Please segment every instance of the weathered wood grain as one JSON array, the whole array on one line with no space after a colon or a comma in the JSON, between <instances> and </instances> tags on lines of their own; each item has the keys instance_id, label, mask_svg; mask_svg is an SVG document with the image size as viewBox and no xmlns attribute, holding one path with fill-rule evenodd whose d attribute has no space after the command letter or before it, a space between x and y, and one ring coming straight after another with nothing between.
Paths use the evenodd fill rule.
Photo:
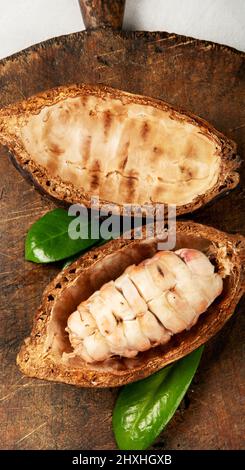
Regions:
<instances>
[{"instance_id":1,"label":"weathered wood grain","mask_svg":"<svg viewBox=\"0 0 245 470\"><path fill-rule=\"evenodd\" d=\"M114 30L123 28L122 27L125 4L125 0L119 0L115 1L107 0L79 0L79 3L83 17L84 22L86 29L92 29L104 26L113 28Z\"/></svg>"},{"instance_id":2,"label":"weathered wood grain","mask_svg":"<svg viewBox=\"0 0 245 470\"><path fill-rule=\"evenodd\" d=\"M229 48L173 34L161 33L124 32L118 33L95 30L50 40L0 62L0 105L3 106L54 86L77 82L102 83L129 91L150 95L184 107L206 119L238 142L241 158L245 153L245 67L244 54ZM59 268L50 266L39 266L23 261L24 238L30 224L55 205L29 186L8 160L6 149L0 148L0 163L1 245L0 252L1 376L0 410L1 430L0 448L13 449L115 449L111 426L111 414L117 390L78 390L72 387L34 380L21 376L15 364L16 354L25 336L29 335L34 311L40 301L42 290ZM159 448L212 449L243 448L245 432L242 410L244 396L244 318L241 305L237 313L218 336L207 346L200 368L186 400L155 446ZM244 232L244 191L241 184L233 193L192 216L196 220L230 232ZM241 171L244 182L244 166Z\"/></svg>"}]
</instances>

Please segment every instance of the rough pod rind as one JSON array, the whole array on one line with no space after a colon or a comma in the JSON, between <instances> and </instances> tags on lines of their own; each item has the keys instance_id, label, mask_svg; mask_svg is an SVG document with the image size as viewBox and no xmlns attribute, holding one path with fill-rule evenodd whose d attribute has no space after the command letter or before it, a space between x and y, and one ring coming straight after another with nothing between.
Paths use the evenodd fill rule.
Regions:
<instances>
[{"instance_id":1,"label":"rough pod rind","mask_svg":"<svg viewBox=\"0 0 245 470\"><path fill-rule=\"evenodd\" d=\"M33 329L30 337L25 340L18 356L17 361L23 373L30 376L55 381L87 387L106 387L119 386L145 377L194 350L219 331L233 313L238 302L244 291L245 239L240 235L230 235L210 227L190 222L177 222L177 248L186 247L199 249L208 255L224 279L224 288L222 293L190 330L175 335L169 343L139 354L135 359L124 359L116 357L103 363L87 364L77 357L73 357L68 335L65 331L69 314L74 310L79 303L106 282L117 277L132 263L137 263L153 255L157 250L157 240L132 240L116 239L99 248L95 248L62 271L49 285L44 292L42 303L35 316Z\"/></svg>"},{"instance_id":2,"label":"rough pod rind","mask_svg":"<svg viewBox=\"0 0 245 470\"><path fill-rule=\"evenodd\" d=\"M122 212L123 204L138 204L145 213L144 205L161 203L176 204L178 215L195 210L238 184L239 178L237 171L239 164L236 154L236 144L203 120L157 99L128 93L107 87L87 85L62 86L51 90L0 110L0 142L8 147L11 153L11 157L16 167L40 189L53 198L66 203L79 203L91 208L91 195L100 197L97 205L112 204L113 212Z\"/></svg>"}]
</instances>

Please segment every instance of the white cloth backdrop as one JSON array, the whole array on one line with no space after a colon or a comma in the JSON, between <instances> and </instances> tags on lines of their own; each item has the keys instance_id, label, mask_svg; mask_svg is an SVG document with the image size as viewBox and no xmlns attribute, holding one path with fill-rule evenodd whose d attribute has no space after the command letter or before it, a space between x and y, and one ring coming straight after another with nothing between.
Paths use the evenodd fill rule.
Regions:
<instances>
[{"instance_id":1,"label":"white cloth backdrop","mask_svg":"<svg viewBox=\"0 0 245 470\"><path fill-rule=\"evenodd\" d=\"M241 50L245 50L245 0L127 0L124 22L124 29L139 30L160 30L182 34L226 44ZM84 29L79 7L77 0L0 0L0 59L31 45L49 38L78 31Z\"/></svg>"}]
</instances>

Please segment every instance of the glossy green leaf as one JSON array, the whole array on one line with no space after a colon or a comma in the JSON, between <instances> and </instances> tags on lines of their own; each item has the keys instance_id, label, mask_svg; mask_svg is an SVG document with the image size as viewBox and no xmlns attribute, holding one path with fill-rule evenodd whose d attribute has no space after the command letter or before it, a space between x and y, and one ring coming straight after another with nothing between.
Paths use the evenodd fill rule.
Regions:
<instances>
[{"instance_id":1,"label":"glossy green leaf","mask_svg":"<svg viewBox=\"0 0 245 470\"><path fill-rule=\"evenodd\" d=\"M28 232L25 243L25 259L37 263L48 263L58 261L72 256L89 248L98 242L98 239L91 239L89 236L90 225L88 222L86 217L80 219L80 225L79 229L81 235L78 239L74 240L68 235L68 228L72 220L77 218L69 216L66 210L59 208L50 211L33 224Z\"/></svg>"},{"instance_id":2,"label":"glossy green leaf","mask_svg":"<svg viewBox=\"0 0 245 470\"><path fill-rule=\"evenodd\" d=\"M201 347L187 356L147 378L132 384L125 386L119 394L113 413L113 429L119 449L126 450L142 450L148 448L153 442L170 420L174 414L185 394L194 376L201 358L203 347Z\"/></svg>"}]
</instances>

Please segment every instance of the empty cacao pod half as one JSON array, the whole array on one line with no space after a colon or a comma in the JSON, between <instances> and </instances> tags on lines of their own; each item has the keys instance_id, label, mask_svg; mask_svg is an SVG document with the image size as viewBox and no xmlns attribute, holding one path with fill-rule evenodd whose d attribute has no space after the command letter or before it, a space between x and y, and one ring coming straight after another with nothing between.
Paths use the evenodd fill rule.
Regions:
<instances>
[{"instance_id":1,"label":"empty cacao pod half","mask_svg":"<svg viewBox=\"0 0 245 470\"><path fill-rule=\"evenodd\" d=\"M56 88L6 108L0 110L0 142L8 147L14 162L21 172L31 178L35 185L52 197L68 203L79 203L91 208L91 196L99 196L99 207L107 203L115 205L121 212L123 204L139 205L144 213L144 205L161 203L175 204L177 208L177 215L193 211L222 193L236 186L239 180L237 169L236 144L203 120L193 115L174 108L161 100L128 93L103 86L90 86L85 84Z\"/></svg>"}]
</instances>

